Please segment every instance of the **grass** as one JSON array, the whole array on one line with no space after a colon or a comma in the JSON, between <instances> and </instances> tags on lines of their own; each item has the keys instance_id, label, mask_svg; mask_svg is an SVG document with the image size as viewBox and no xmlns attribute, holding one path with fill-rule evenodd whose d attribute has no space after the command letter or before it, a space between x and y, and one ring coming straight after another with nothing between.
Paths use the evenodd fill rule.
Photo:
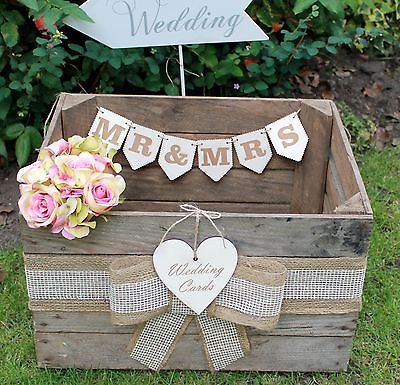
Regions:
<instances>
[{"instance_id":1,"label":"grass","mask_svg":"<svg viewBox=\"0 0 400 385\"><path fill-rule=\"evenodd\" d=\"M81 385L97 385L116 384L121 385L162 384L265 385L295 385L299 384L338 385L392 385L400 383L400 231L400 160L394 147L383 151L369 150L358 158L375 214L375 220L370 249L364 296L364 306L361 313L351 361L348 372L335 374L315 373L311 374L291 373L220 373L216 374L188 371L159 373L134 371L36 369L31 316L26 306L27 302L23 270L22 249L0 251L0 267L9 272L6 280L0 287L0 373L1 383L5 385L12 384L46 385L50 384Z\"/></svg>"}]
</instances>

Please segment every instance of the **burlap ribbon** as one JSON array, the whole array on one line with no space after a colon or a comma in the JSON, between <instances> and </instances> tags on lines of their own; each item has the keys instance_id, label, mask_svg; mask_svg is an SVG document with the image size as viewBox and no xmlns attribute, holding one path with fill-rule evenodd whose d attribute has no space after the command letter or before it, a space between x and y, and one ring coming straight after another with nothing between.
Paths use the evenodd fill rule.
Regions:
<instances>
[{"instance_id":1,"label":"burlap ribbon","mask_svg":"<svg viewBox=\"0 0 400 385\"><path fill-rule=\"evenodd\" d=\"M282 304L286 274L286 266L274 260L248 257L240 257L236 271L224 289L207 309L198 316L173 295L169 291L159 278L154 270L151 257L126 257L113 262L110 266L111 283L110 290L110 306L113 323L119 325L136 325L135 332L128 348L131 357L151 369L159 370L166 364L179 339L191 322L195 320L200 333L209 365L211 370L220 370L241 358L251 349L246 332L246 326L250 326L263 330L271 330L277 325Z\"/></svg>"}]
</instances>

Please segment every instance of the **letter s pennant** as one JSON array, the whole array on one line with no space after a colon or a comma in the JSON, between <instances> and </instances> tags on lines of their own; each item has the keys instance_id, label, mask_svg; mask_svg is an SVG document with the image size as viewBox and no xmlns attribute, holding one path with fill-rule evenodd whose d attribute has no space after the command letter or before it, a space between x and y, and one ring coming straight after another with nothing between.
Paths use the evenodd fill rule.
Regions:
<instances>
[{"instance_id":1,"label":"letter s pennant","mask_svg":"<svg viewBox=\"0 0 400 385\"><path fill-rule=\"evenodd\" d=\"M266 126L266 130L277 153L282 156L299 162L302 160L305 151L309 140L308 136L300 120L297 112L296 112Z\"/></svg>"}]
</instances>

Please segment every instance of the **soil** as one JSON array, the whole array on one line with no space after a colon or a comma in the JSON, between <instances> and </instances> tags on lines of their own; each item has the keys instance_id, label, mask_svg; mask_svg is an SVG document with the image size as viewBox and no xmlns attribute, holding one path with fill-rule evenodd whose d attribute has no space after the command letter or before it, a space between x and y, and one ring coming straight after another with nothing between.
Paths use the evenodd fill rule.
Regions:
<instances>
[{"instance_id":1,"label":"soil","mask_svg":"<svg viewBox=\"0 0 400 385\"><path fill-rule=\"evenodd\" d=\"M332 58L319 58L304 68L301 74L294 79L296 87L295 97L310 98L320 98L342 100L346 102L357 115L365 117L374 121L377 127L377 131L374 140L379 148L389 145L400 145L400 58L384 60L380 59L369 59L363 56L344 51ZM20 237L18 226L19 217L17 202L19 194L16 178L18 168L15 163L11 163L7 169L0 169L0 248L13 246L19 243Z\"/></svg>"},{"instance_id":2,"label":"soil","mask_svg":"<svg viewBox=\"0 0 400 385\"><path fill-rule=\"evenodd\" d=\"M363 55L342 51L339 55L332 57L327 60L319 57L302 70L300 75L295 78L297 92L295 92L296 97L310 98L310 97L339 100L344 101L353 111L357 115L372 120L375 124L377 130L373 142L379 148L390 145L400 145L400 58L384 59L369 59Z\"/></svg>"}]
</instances>

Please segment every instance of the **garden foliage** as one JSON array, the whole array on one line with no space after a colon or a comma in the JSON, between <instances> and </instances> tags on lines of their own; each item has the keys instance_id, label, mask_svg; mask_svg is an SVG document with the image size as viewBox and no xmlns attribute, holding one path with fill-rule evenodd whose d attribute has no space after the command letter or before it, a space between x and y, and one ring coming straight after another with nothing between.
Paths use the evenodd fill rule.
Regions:
<instances>
[{"instance_id":1,"label":"garden foliage","mask_svg":"<svg viewBox=\"0 0 400 385\"><path fill-rule=\"evenodd\" d=\"M7 150L14 154L20 166L26 163L32 150L40 145L42 134L39 129L59 92L118 93L145 94L153 93L179 95L179 68L176 47L164 47L113 50L62 25L62 19L69 14L91 22L87 15L73 2L65 0L7 0L0 3L0 156L8 158ZM318 55L335 54L339 46L346 45L360 50L375 49L382 53L389 53L396 35L386 33L386 26L399 17L399 0L292 0L288 1L268 0L254 0L248 11L259 25L269 33L270 41L235 44L195 45L185 47L185 63L188 71L186 76L188 93L195 95L236 96L272 96L287 95L291 88L290 78L299 71L306 61ZM398 29L392 28L393 33L399 33Z\"/></svg>"}]
</instances>

